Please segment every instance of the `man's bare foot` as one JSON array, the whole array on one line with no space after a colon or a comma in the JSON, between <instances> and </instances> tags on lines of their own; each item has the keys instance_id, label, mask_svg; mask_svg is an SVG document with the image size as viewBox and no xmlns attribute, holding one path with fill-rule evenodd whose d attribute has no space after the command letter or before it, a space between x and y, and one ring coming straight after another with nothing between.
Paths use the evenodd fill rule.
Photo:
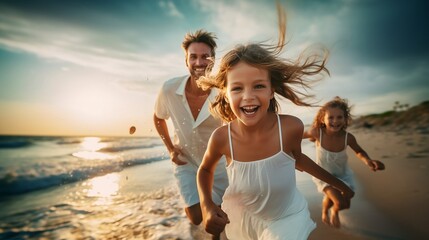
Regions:
<instances>
[{"instance_id":1,"label":"man's bare foot","mask_svg":"<svg viewBox=\"0 0 429 240\"><path fill-rule=\"evenodd\" d=\"M330 215L330 225L336 228L340 228L341 226L340 220L339 218L338 211L336 211L332 209Z\"/></svg>"}]
</instances>

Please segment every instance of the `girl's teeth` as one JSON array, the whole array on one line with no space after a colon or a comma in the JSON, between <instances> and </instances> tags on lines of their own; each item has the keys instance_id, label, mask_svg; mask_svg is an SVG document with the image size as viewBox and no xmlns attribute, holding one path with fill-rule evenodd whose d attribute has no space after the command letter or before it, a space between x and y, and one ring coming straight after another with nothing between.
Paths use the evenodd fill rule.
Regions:
<instances>
[{"instance_id":1,"label":"girl's teeth","mask_svg":"<svg viewBox=\"0 0 429 240\"><path fill-rule=\"evenodd\" d=\"M247 114L251 114L255 113L258 107L256 106L250 106L252 107L247 106L246 107L242 107L244 113Z\"/></svg>"}]
</instances>

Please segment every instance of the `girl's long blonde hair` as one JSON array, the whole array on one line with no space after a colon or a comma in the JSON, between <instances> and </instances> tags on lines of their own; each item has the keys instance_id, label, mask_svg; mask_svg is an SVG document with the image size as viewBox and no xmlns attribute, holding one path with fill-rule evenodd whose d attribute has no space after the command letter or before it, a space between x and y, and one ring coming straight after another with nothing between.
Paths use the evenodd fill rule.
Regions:
<instances>
[{"instance_id":1,"label":"girl's long blonde hair","mask_svg":"<svg viewBox=\"0 0 429 240\"><path fill-rule=\"evenodd\" d=\"M236 118L229 104L226 100L226 91L227 73L237 64L242 61L254 67L264 69L268 71L272 87L277 94L300 106L313 106L303 99L314 96L307 93L311 82L309 77L323 72L330 73L326 67L327 55L327 50L322 56L315 54L305 57L302 53L297 61L293 62L279 57L285 45L286 25L286 16L284 10L278 2L277 6L279 23L279 37L277 45L268 45L260 43L255 43L244 45L239 45L224 55L221 61L218 73L214 76L202 77L197 81L202 89L217 88L221 90L210 108L211 112L226 121L232 121ZM268 111L277 112L279 107L277 100L273 97L270 101L270 105ZM301 88L301 90L296 89Z\"/></svg>"}]
</instances>

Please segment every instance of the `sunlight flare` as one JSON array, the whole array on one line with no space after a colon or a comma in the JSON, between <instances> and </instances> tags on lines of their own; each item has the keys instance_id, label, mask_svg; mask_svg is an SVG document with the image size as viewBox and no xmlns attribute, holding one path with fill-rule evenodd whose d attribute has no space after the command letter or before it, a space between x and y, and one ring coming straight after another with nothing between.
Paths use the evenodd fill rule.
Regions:
<instances>
[{"instance_id":1,"label":"sunlight flare","mask_svg":"<svg viewBox=\"0 0 429 240\"><path fill-rule=\"evenodd\" d=\"M98 137L85 137L80 145L81 149L81 150L76 152L72 154L74 157L83 158L81 159L96 160L94 159L101 160L111 159L113 158L110 154L102 153L97 151L107 146L107 144L105 143L99 142L102 140Z\"/></svg>"},{"instance_id":2,"label":"sunlight flare","mask_svg":"<svg viewBox=\"0 0 429 240\"><path fill-rule=\"evenodd\" d=\"M97 205L104 205L108 204L113 201L112 197L117 195L119 189L120 175L117 173L112 173L104 176L96 177L88 181L86 184L88 187L86 194L89 197L94 197L98 198L96 202Z\"/></svg>"}]
</instances>

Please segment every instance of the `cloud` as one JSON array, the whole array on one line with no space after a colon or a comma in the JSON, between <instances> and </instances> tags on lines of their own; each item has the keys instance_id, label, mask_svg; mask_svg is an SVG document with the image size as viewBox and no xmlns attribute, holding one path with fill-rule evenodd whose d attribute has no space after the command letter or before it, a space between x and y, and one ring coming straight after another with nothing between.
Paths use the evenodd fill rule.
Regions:
<instances>
[{"instance_id":1,"label":"cloud","mask_svg":"<svg viewBox=\"0 0 429 240\"><path fill-rule=\"evenodd\" d=\"M272 39L276 40L277 36L277 14L274 1L272 4L265 2L238 0L240 1L227 1L223 0L217 1L211 1L199 0L195 3L201 11L205 12L207 16L215 27L218 35L223 37L221 38L222 46L232 46L238 43L244 43L255 40L259 41Z\"/></svg>"},{"instance_id":2,"label":"cloud","mask_svg":"<svg viewBox=\"0 0 429 240\"><path fill-rule=\"evenodd\" d=\"M159 1L159 3L160 7L166 10L167 10L167 14L174 17L180 18L184 18L184 15L178 10L173 1Z\"/></svg>"},{"instance_id":3,"label":"cloud","mask_svg":"<svg viewBox=\"0 0 429 240\"><path fill-rule=\"evenodd\" d=\"M128 31L123 29L115 30L117 29L95 29L90 26L78 24L72 21L69 22L65 20L58 21L50 15L40 16L35 13L0 7L1 16L0 19L0 47L17 52L23 52L33 54L45 59L52 59L91 68L97 69L103 72L133 79L142 79L148 76L154 82L159 79L166 77L166 73L165 69L178 72L182 70L178 64L183 62L183 57L181 52L163 53L154 53L136 44L128 43L122 38L127 36L122 33ZM110 22L106 18L106 23Z\"/></svg>"},{"instance_id":4,"label":"cloud","mask_svg":"<svg viewBox=\"0 0 429 240\"><path fill-rule=\"evenodd\" d=\"M189 29L202 26L207 29L214 29L219 39L219 57L236 44L265 40L275 42L277 38L277 14L274 1L250 1L246 0L232 1L221 0L217 1L193 0L190 4L171 0L130 3L112 1L112 7L97 2L73 1L64 6L54 1L45 1L43 5L22 3L14 0L8 5L0 3L0 46L11 51L30 53L46 59L53 59L95 69L118 76L113 79L121 79L128 88L143 89L150 84L158 86L166 79L175 75L186 72L183 62L183 53L179 46L183 36ZM286 47L285 57L294 59L302 50L314 43L324 43L331 51L329 66L333 76L328 82L356 89L369 88L363 92L349 91L350 96L391 93L402 89L421 88L428 88L426 81L427 71L422 70L429 62L427 45L429 41L426 26L427 20L423 17L425 2L412 1L408 4L397 1L348 1L332 0L321 3L317 1L287 1L285 4L288 15L287 36L290 41ZM335 87L322 89L321 95L330 95L342 90ZM176 19L175 28L170 27L172 18ZM167 12L169 17L162 17L161 12ZM143 86L138 88L139 81Z\"/></svg>"}]
</instances>

